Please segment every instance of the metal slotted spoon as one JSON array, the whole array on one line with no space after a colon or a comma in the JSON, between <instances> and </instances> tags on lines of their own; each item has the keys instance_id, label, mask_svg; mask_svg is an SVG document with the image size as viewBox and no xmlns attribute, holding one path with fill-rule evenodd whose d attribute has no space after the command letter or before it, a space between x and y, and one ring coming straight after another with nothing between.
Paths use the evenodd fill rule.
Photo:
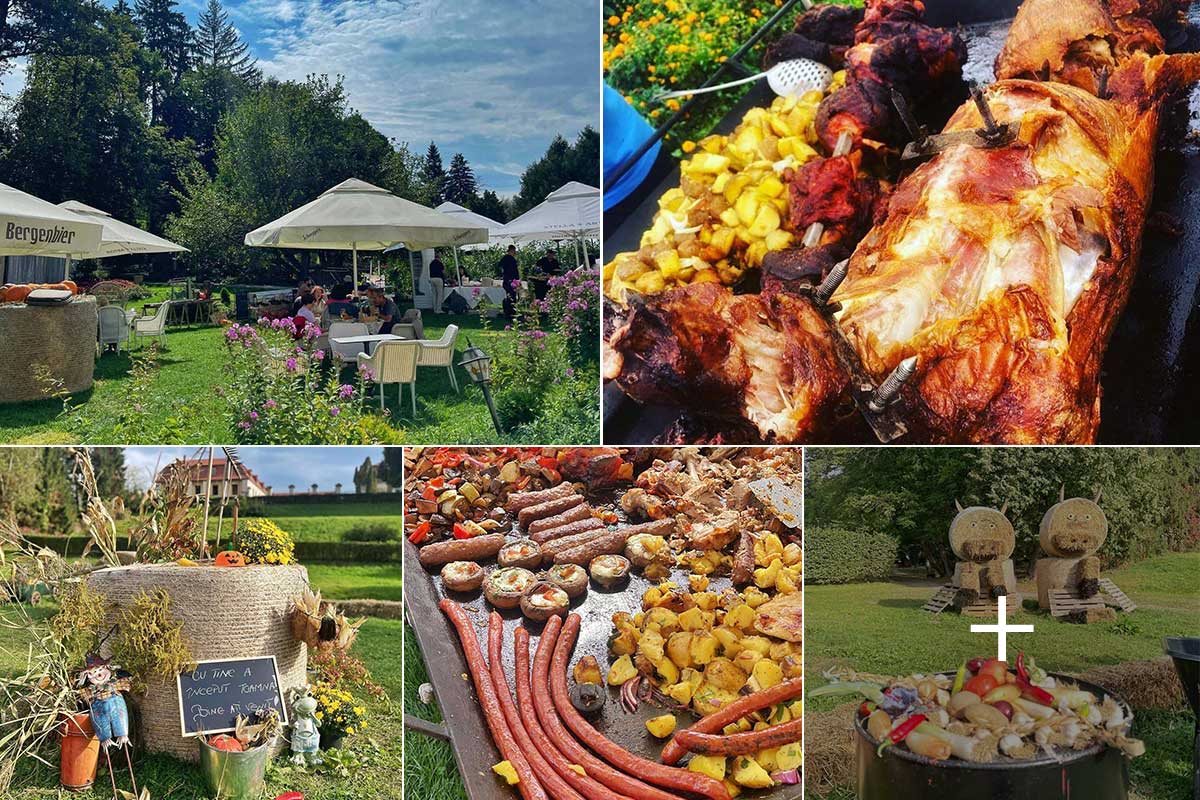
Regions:
<instances>
[{"instance_id":1,"label":"metal slotted spoon","mask_svg":"<svg viewBox=\"0 0 1200 800\"><path fill-rule=\"evenodd\" d=\"M822 63L808 59L800 58L780 62L766 71L744 78L701 89L683 90L667 92L655 97L656 102L672 98L708 93L756 81L765 76L770 87L779 97L796 96L812 90L825 91L833 80L833 71Z\"/></svg>"}]
</instances>

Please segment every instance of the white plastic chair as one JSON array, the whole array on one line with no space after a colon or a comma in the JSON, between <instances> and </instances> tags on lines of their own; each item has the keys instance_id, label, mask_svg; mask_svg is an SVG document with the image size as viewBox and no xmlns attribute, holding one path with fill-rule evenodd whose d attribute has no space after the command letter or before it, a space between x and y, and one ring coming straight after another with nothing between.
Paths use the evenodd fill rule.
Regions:
<instances>
[{"instance_id":1,"label":"white plastic chair","mask_svg":"<svg viewBox=\"0 0 1200 800\"><path fill-rule=\"evenodd\" d=\"M119 353L121 342L125 342L127 351L129 350L130 330L130 323L125 312L120 306L110 305L101 307L97 310L98 316L97 355L102 354L106 345L115 344Z\"/></svg>"},{"instance_id":2,"label":"white plastic chair","mask_svg":"<svg viewBox=\"0 0 1200 800\"><path fill-rule=\"evenodd\" d=\"M160 304L154 315L134 318L132 325L132 330L135 337L139 335L146 336L155 336L161 339L165 338L166 321L171 307L171 302L167 301Z\"/></svg>"},{"instance_id":3,"label":"white plastic chair","mask_svg":"<svg viewBox=\"0 0 1200 800\"><path fill-rule=\"evenodd\" d=\"M417 366L424 367L446 367L453 387L456 393L460 391L454 370L454 362L456 338L459 329L457 325L449 324L438 341L420 341L420 354Z\"/></svg>"},{"instance_id":4,"label":"white plastic chair","mask_svg":"<svg viewBox=\"0 0 1200 800\"><path fill-rule=\"evenodd\" d=\"M379 385L380 407L384 408L384 396L386 384L395 383L400 385L398 389L398 402L402 405L404 384L409 384L413 415L416 416L416 384L417 366L420 355L421 344L416 341L400 341L393 340L380 342L372 355L361 355L358 360L360 368L369 368L372 373L372 380Z\"/></svg>"},{"instance_id":5,"label":"white plastic chair","mask_svg":"<svg viewBox=\"0 0 1200 800\"><path fill-rule=\"evenodd\" d=\"M365 323L353 322L332 322L328 330L329 346L334 358L344 362L352 362L358 359L361 355L366 353L366 343L346 344L340 344L334 341L335 338L362 336L368 335L368 327Z\"/></svg>"}]
</instances>

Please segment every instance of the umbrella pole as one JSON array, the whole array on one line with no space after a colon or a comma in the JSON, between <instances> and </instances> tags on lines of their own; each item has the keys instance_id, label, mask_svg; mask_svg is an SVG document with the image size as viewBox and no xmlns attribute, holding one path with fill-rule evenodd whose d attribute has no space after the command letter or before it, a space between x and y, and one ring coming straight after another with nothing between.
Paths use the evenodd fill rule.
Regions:
<instances>
[{"instance_id":1,"label":"umbrella pole","mask_svg":"<svg viewBox=\"0 0 1200 800\"><path fill-rule=\"evenodd\" d=\"M353 269L354 291L357 292L359 286L358 273L357 250L356 243L352 243L352 259Z\"/></svg>"},{"instance_id":2,"label":"umbrella pole","mask_svg":"<svg viewBox=\"0 0 1200 800\"><path fill-rule=\"evenodd\" d=\"M459 267L458 248L456 244L453 248L453 252L456 274L456 283L459 287L462 285L460 265Z\"/></svg>"},{"instance_id":3,"label":"umbrella pole","mask_svg":"<svg viewBox=\"0 0 1200 800\"><path fill-rule=\"evenodd\" d=\"M576 268L581 267L579 248L579 242L577 238L573 240L573 246L575 254L576 260Z\"/></svg>"},{"instance_id":4,"label":"umbrella pole","mask_svg":"<svg viewBox=\"0 0 1200 800\"><path fill-rule=\"evenodd\" d=\"M70 272L70 268L72 263L72 258L70 254L67 254L65 259L64 274L64 281L69 279Z\"/></svg>"}]
</instances>

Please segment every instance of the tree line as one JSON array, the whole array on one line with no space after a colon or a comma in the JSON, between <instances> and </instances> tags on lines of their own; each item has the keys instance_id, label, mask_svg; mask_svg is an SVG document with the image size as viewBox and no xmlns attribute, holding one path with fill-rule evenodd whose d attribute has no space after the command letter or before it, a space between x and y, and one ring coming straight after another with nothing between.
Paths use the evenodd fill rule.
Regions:
<instances>
[{"instance_id":1,"label":"tree line","mask_svg":"<svg viewBox=\"0 0 1200 800\"><path fill-rule=\"evenodd\" d=\"M1183 448L825 448L806 450L805 523L810 526L885 533L899 540L899 562L905 566L925 566L933 576L952 573L955 558L946 537L957 499L964 505L1009 506L1006 513L1016 531L1017 547L1013 557L1019 566L1029 566L1038 555L1038 526L1044 512L1057 500L1061 485L1069 496L1092 496L1097 489L1103 489L1101 505L1109 522L1109 535L1101 554L1109 565L1137 560L1168 551L1193 550L1200 547L1200 452Z\"/></svg>"},{"instance_id":2,"label":"tree line","mask_svg":"<svg viewBox=\"0 0 1200 800\"><path fill-rule=\"evenodd\" d=\"M306 202L347 177L357 177L427 206L450 200L501 222L530 208L568 179L599 185L599 135L589 126L572 143L558 135L522 176L520 193L508 200L479 185L466 157L455 152L447 165L434 141L421 154L383 135L350 106L341 79L318 74L298 83L264 76L219 0L210 0L193 27L172 0L118 0L110 9L90 0L3 0L0 4L0 77L15 69L15 59L25 58L24 88L0 114L0 172L6 182L55 203L73 198L185 245L192 252L179 255L181 271L205 280L233 277L245 282L287 278L308 272L315 261L340 267L349 254L271 251L243 247L244 233ZM106 269L123 267L120 259L105 262Z\"/></svg>"}]
</instances>

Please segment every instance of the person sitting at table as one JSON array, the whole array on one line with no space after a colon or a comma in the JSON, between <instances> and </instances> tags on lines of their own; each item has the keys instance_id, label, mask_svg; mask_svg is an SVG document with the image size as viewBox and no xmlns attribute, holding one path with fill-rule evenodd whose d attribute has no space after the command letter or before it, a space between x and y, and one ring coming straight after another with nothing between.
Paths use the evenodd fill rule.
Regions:
<instances>
[{"instance_id":1,"label":"person sitting at table","mask_svg":"<svg viewBox=\"0 0 1200 800\"><path fill-rule=\"evenodd\" d=\"M298 315L300 309L303 305L301 301L303 295L312 291L314 283L311 279L307 278L301 280L298 287L297 294L292 303L291 311L293 316Z\"/></svg>"},{"instance_id":2,"label":"person sitting at table","mask_svg":"<svg viewBox=\"0 0 1200 800\"><path fill-rule=\"evenodd\" d=\"M318 309L319 301L316 295L311 291L303 293L298 299L300 302L300 308L295 312L296 327L302 331L303 325L298 321L300 320L319 327L319 313Z\"/></svg>"},{"instance_id":3,"label":"person sitting at table","mask_svg":"<svg viewBox=\"0 0 1200 800\"><path fill-rule=\"evenodd\" d=\"M433 297L433 312L440 313L444 301L445 273L444 265L438 256L435 249L434 257L429 264L429 276Z\"/></svg>"},{"instance_id":4,"label":"person sitting at table","mask_svg":"<svg viewBox=\"0 0 1200 800\"><path fill-rule=\"evenodd\" d=\"M400 313L396 303L387 296L382 288L369 288L368 297L373 310L373 316L382 323L379 330L379 334L389 334L399 318Z\"/></svg>"},{"instance_id":5,"label":"person sitting at table","mask_svg":"<svg viewBox=\"0 0 1200 800\"><path fill-rule=\"evenodd\" d=\"M349 284L342 282L335 285L330 292L330 299L327 305L326 310L331 319L347 321L357 320L359 310L358 305L349 298L350 288Z\"/></svg>"}]
</instances>

